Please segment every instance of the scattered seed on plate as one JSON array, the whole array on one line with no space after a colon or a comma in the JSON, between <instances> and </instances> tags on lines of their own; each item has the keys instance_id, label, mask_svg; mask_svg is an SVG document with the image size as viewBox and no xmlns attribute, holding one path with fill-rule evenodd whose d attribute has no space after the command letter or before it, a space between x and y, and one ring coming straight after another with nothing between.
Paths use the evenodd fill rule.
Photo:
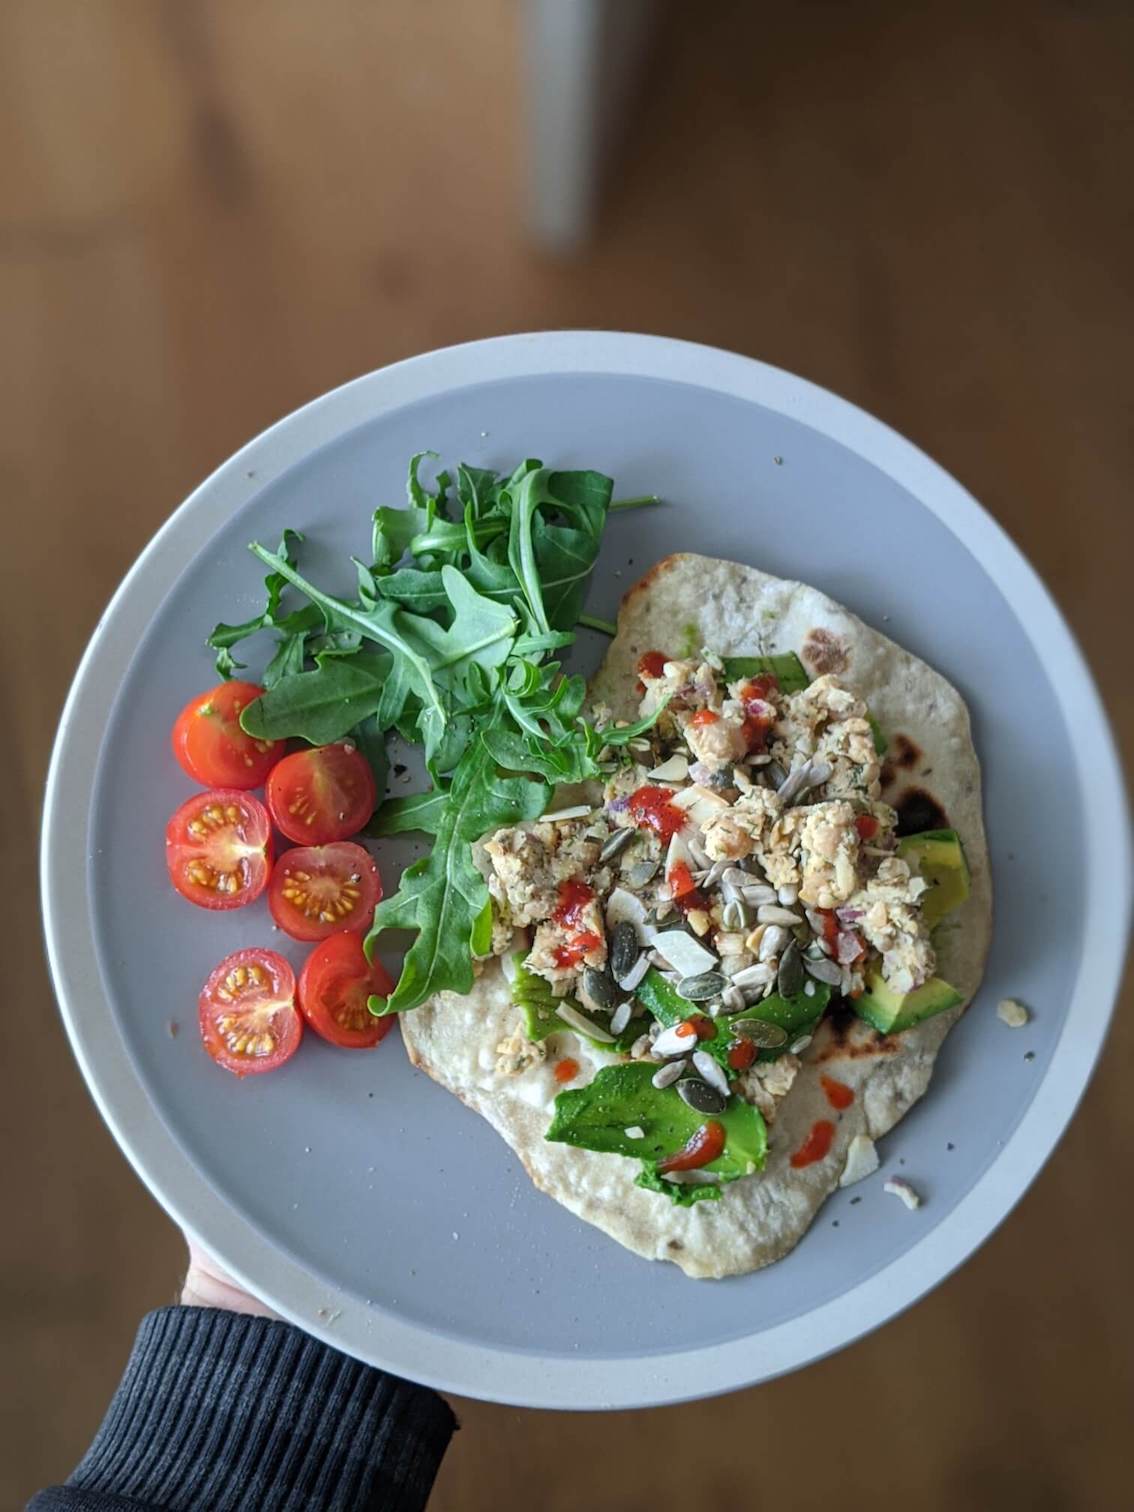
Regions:
<instances>
[{"instance_id":1,"label":"scattered seed on plate","mask_svg":"<svg viewBox=\"0 0 1134 1512\"><path fill-rule=\"evenodd\" d=\"M1022 1028L1029 1022L1031 1016L1028 1009L1016 999L1006 998L997 1003L997 1014L1001 1021L1011 1028Z\"/></svg>"},{"instance_id":2,"label":"scattered seed on plate","mask_svg":"<svg viewBox=\"0 0 1134 1512\"><path fill-rule=\"evenodd\" d=\"M913 1210L921 1206L921 1197L909 1182L900 1177L891 1177L886 1180L883 1188L885 1192L899 1197L908 1209Z\"/></svg>"},{"instance_id":3,"label":"scattered seed on plate","mask_svg":"<svg viewBox=\"0 0 1134 1512\"><path fill-rule=\"evenodd\" d=\"M640 1126L634 1125L624 1129L625 1136L630 1139L635 1140L643 1139L645 1135L644 1131Z\"/></svg>"}]
</instances>

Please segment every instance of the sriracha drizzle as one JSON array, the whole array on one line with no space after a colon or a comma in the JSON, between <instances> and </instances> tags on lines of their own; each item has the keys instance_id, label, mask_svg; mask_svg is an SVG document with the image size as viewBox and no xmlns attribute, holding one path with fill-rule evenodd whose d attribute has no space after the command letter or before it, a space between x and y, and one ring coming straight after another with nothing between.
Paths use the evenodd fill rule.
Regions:
<instances>
[{"instance_id":1,"label":"sriracha drizzle","mask_svg":"<svg viewBox=\"0 0 1134 1512\"><path fill-rule=\"evenodd\" d=\"M813 1125L805 1141L790 1158L790 1163L793 1168L800 1169L822 1160L829 1153L835 1132L835 1124L828 1120L818 1120Z\"/></svg>"},{"instance_id":2,"label":"sriracha drizzle","mask_svg":"<svg viewBox=\"0 0 1134 1512\"><path fill-rule=\"evenodd\" d=\"M629 796L628 809L639 828L648 828L654 830L662 840L667 841L684 827L685 814L670 802L673 796L673 790L662 786L644 785Z\"/></svg>"}]
</instances>

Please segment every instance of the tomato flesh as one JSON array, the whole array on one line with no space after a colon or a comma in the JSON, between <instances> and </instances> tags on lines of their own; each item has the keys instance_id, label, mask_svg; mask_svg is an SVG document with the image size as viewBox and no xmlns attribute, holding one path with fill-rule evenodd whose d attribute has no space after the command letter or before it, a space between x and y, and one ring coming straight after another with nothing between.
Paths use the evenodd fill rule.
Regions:
<instances>
[{"instance_id":1,"label":"tomato flesh","mask_svg":"<svg viewBox=\"0 0 1134 1512\"><path fill-rule=\"evenodd\" d=\"M298 847L285 851L278 859L270 882L269 907L277 925L293 938L302 941L316 941L345 930L369 928L375 906L383 893L376 863L362 846L347 841L316 847Z\"/></svg>"},{"instance_id":2,"label":"tomato flesh","mask_svg":"<svg viewBox=\"0 0 1134 1512\"><path fill-rule=\"evenodd\" d=\"M250 789L262 785L271 770L284 754L285 742L260 740L247 734L238 722L243 709L262 694L263 689L255 684L235 680L223 683L190 701L178 717L172 730L172 747L178 762L192 779L207 787Z\"/></svg>"},{"instance_id":3,"label":"tomato flesh","mask_svg":"<svg viewBox=\"0 0 1134 1512\"><path fill-rule=\"evenodd\" d=\"M342 741L286 755L272 770L267 783L266 800L274 823L291 841L306 845L327 845L356 835L373 815L377 797L375 780L369 762L351 742Z\"/></svg>"},{"instance_id":4,"label":"tomato flesh","mask_svg":"<svg viewBox=\"0 0 1134 1512\"><path fill-rule=\"evenodd\" d=\"M367 1002L370 995L386 997L393 991L394 982L379 961L369 962L364 953L362 931L352 930L332 934L314 948L301 970L298 986L299 1007L308 1025L326 1041L344 1048L370 1048L378 1044L393 1026L394 1016L377 1017L368 1011Z\"/></svg>"},{"instance_id":5,"label":"tomato flesh","mask_svg":"<svg viewBox=\"0 0 1134 1512\"><path fill-rule=\"evenodd\" d=\"M174 812L166 827L166 859L171 881L179 894L200 907L217 910L239 908L251 902L263 892L271 868L271 834L269 817L263 805L249 793L234 789L216 789L191 797Z\"/></svg>"},{"instance_id":6,"label":"tomato flesh","mask_svg":"<svg viewBox=\"0 0 1134 1512\"><path fill-rule=\"evenodd\" d=\"M219 1065L238 1076L260 1074L277 1068L294 1054L302 1037L303 1023L295 1005L296 980L290 964L276 952L261 948L247 948L228 955L214 968L201 991L198 1002L200 1031L206 1050Z\"/></svg>"}]
</instances>

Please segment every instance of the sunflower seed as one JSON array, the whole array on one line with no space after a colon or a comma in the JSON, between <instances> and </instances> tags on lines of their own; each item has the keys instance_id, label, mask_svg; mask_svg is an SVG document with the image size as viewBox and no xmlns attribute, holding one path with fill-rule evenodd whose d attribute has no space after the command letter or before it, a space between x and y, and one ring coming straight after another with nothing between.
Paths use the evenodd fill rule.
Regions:
<instances>
[{"instance_id":1,"label":"sunflower seed","mask_svg":"<svg viewBox=\"0 0 1134 1512\"><path fill-rule=\"evenodd\" d=\"M558 1005L555 1012L572 1029L602 1043L614 1043L614 1037L568 1003L563 1002Z\"/></svg>"},{"instance_id":2,"label":"sunflower seed","mask_svg":"<svg viewBox=\"0 0 1134 1512\"><path fill-rule=\"evenodd\" d=\"M834 987L841 986L842 970L832 961L825 958L816 960L805 958L803 962L805 972L816 980Z\"/></svg>"},{"instance_id":3,"label":"sunflower seed","mask_svg":"<svg viewBox=\"0 0 1134 1512\"><path fill-rule=\"evenodd\" d=\"M782 997L791 998L801 991L804 983L804 968L798 943L793 938L787 946L781 958L777 978L777 986Z\"/></svg>"},{"instance_id":4,"label":"sunflower seed","mask_svg":"<svg viewBox=\"0 0 1134 1512\"><path fill-rule=\"evenodd\" d=\"M653 880L659 868L660 862L656 859L647 859L636 861L623 868L623 875L628 886L636 891L642 890Z\"/></svg>"},{"instance_id":5,"label":"sunflower seed","mask_svg":"<svg viewBox=\"0 0 1134 1512\"><path fill-rule=\"evenodd\" d=\"M632 1011L632 1002L627 998L615 1008L610 1021L610 1032L616 1036L621 1035L628 1026L630 1022Z\"/></svg>"},{"instance_id":6,"label":"sunflower seed","mask_svg":"<svg viewBox=\"0 0 1134 1512\"><path fill-rule=\"evenodd\" d=\"M609 1012L613 1010L617 1002L616 988L612 977L605 971L588 966L583 970L582 987L586 995L597 1008Z\"/></svg>"},{"instance_id":7,"label":"sunflower seed","mask_svg":"<svg viewBox=\"0 0 1134 1512\"><path fill-rule=\"evenodd\" d=\"M786 1031L779 1025L767 1020L753 1017L734 1020L732 1024L733 1032L751 1041L761 1048L777 1048L785 1044L788 1038Z\"/></svg>"},{"instance_id":8,"label":"sunflower seed","mask_svg":"<svg viewBox=\"0 0 1134 1512\"><path fill-rule=\"evenodd\" d=\"M727 1099L729 1092L728 1081L722 1068L715 1058L708 1052L704 1050L696 1050L692 1058L694 1067L709 1085L714 1088Z\"/></svg>"},{"instance_id":9,"label":"sunflower seed","mask_svg":"<svg viewBox=\"0 0 1134 1512\"><path fill-rule=\"evenodd\" d=\"M753 916L747 905L740 899L733 899L726 904L722 912L722 924L727 931L746 931L751 925Z\"/></svg>"},{"instance_id":10,"label":"sunflower seed","mask_svg":"<svg viewBox=\"0 0 1134 1512\"><path fill-rule=\"evenodd\" d=\"M697 1040L683 1022L663 1029L654 1040L653 1049L655 1054L667 1059L687 1056ZM685 1029L685 1033L678 1033L678 1029Z\"/></svg>"},{"instance_id":11,"label":"sunflower seed","mask_svg":"<svg viewBox=\"0 0 1134 1512\"><path fill-rule=\"evenodd\" d=\"M650 1053L651 1045L650 1037L648 1033L643 1033L634 1042L630 1048L630 1057L638 1061Z\"/></svg>"},{"instance_id":12,"label":"sunflower seed","mask_svg":"<svg viewBox=\"0 0 1134 1512\"><path fill-rule=\"evenodd\" d=\"M757 918L760 923L794 926L803 923L802 916L790 910L775 904L766 904L760 906L757 911Z\"/></svg>"},{"instance_id":13,"label":"sunflower seed","mask_svg":"<svg viewBox=\"0 0 1134 1512\"><path fill-rule=\"evenodd\" d=\"M809 1034L800 1037L794 1041L789 1047L790 1053L797 1055L801 1054L811 1043L813 1036Z\"/></svg>"},{"instance_id":14,"label":"sunflower seed","mask_svg":"<svg viewBox=\"0 0 1134 1512\"><path fill-rule=\"evenodd\" d=\"M650 968L651 963L648 955L643 952L628 972L617 978L619 987L628 992L633 992L640 984Z\"/></svg>"},{"instance_id":15,"label":"sunflower seed","mask_svg":"<svg viewBox=\"0 0 1134 1512\"><path fill-rule=\"evenodd\" d=\"M758 908L762 906L774 905L776 900L776 892L772 887L758 882L752 882L740 889L740 893L743 900L748 906Z\"/></svg>"},{"instance_id":16,"label":"sunflower seed","mask_svg":"<svg viewBox=\"0 0 1134 1512\"><path fill-rule=\"evenodd\" d=\"M610 938L610 967L615 978L620 978L626 975L636 963L640 952L638 933L633 923L626 918L614 925Z\"/></svg>"},{"instance_id":17,"label":"sunflower seed","mask_svg":"<svg viewBox=\"0 0 1134 1512\"><path fill-rule=\"evenodd\" d=\"M771 961L778 957L790 938L788 931L780 924L770 924L765 928L759 943L758 954L760 961Z\"/></svg>"},{"instance_id":18,"label":"sunflower seed","mask_svg":"<svg viewBox=\"0 0 1134 1512\"><path fill-rule=\"evenodd\" d=\"M780 904L787 906L795 905L798 901L799 895L799 888L794 885L785 885L777 888L777 897Z\"/></svg>"},{"instance_id":19,"label":"sunflower seed","mask_svg":"<svg viewBox=\"0 0 1134 1512\"><path fill-rule=\"evenodd\" d=\"M677 1082L677 1091L685 1103L699 1113L712 1114L723 1112L728 1099L716 1086L698 1078L686 1077Z\"/></svg>"},{"instance_id":20,"label":"sunflower seed","mask_svg":"<svg viewBox=\"0 0 1134 1512\"><path fill-rule=\"evenodd\" d=\"M829 764L820 760L811 759L794 768L777 789L777 793L785 807L793 803L812 787L822 784L830 777L832 769Z\"/></svg>"},{"instance_id":21,"label":"sunflower seed","mask_svg":"<svg viewBox=\"0 0 1134 1512\"><path fill-rule=\"evenodd\" d=\"M705 1001L719 995L727 985L726 979L719 972L707 971L699 974L682 978L678 984L678 993L685 999L695 1002Z\"/></svg>"},{"instance_id":22,"label":"sunflower seed","mask_svg":"<svg viewBox=\"0 0 1134 1512\"><path fill-rule=\"evenodd\" d=\"M675 1060L660 1068L651 1079L653 1086L660 1090L669 1086L680 1078L687 1069L687 1062L683 1060Z\"/></svg>"},{"instance_id":23,"label":"sunflower seed","mask_svg":"<svg viewBox=\"0 0 1134 1512\"><path fill-rule=\"evenodd\" d=\"M762 987L774 981L775 977L775 971L771 963L759 963L744 968L732 976L732 986L739 988Z\"/></svg>"},{"instance_id":24,"label":"sunflower seed","mask_svg":"<svg viewBox=\"0 0 1134 1512\"><path fill-rule=\"evenodd\" d=\"M618 856L635 837L636 831L630 828L615 829L602 847L599 858L600 863L606 863Z\"/></svg>"},{"instance_id":25,"label":"sunflower seed","mask_svg":"<svg viewBox=\"0 0 1134 1512\"><path fill-rule=\"evenodd\" d=\"M583 804L563 808L552 812L545 813L541 818L541 822L545 823L572 820L589 816L592 811L591 805Z\"/></svg>"},{"instance_id":26,"label":"sunflower seed","mask_svg":"<svg viewBox=\"0 0 1134 1512\"><path fill-rule=\"evenodd\" d=\"M717 860L704 876L703 885L709 890L717 887L726 873L730 868L728 860Z\"/></svg>"},{"instance_id":27,"label":"sunflower seed","mask_svg":"<svg viewBox=\"0 0 1134 1512\"><path fill-rule=\"evenodd\" d=\"M722 1011L727 1013L738 1012L746 1006L746 1001L743 991L731 983L722 994L721 1001Z\"/></svg>"}]
</instances>

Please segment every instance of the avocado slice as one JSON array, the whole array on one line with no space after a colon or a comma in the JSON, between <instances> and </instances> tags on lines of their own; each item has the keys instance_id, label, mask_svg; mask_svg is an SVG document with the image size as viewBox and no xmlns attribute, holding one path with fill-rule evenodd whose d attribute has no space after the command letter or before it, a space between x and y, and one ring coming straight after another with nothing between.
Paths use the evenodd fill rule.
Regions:
<instances>
[{"instance_id":1,"label":"avocado slice","mask_svg":"<svg viewBox=\"0 0 1134 1512\"><path fill-rule=\"evenodd\" d=\"M895 993L878 973L868 976L865 992L853 1003L856 1013L882 1034L897 1033L961 1003L964 995L946 981L935 977L909 993Z\"/></svg>"},{"instance_id":2,"label":"avocado slice","mask_svg":"<svg viewBox=\"0 0 1134 1512\"><path fill-rule=\"evenodd\" d=\"M932 885L921 901L922 915L928 928L932 929L947 914L957 908L968 898L970 890L970 873L960 840L956 832L950 829L927 831L902 838L898 845L898 855Z\"/></svg>"},{"instance_id":3,"label":"avocado slice","mask_svg":"<svg viewBox=\"0 0 1134 1512\"><path fill-rule=\"evenodd\" d=\"M810 679L798 656L792 652L763 656L741 656L724 658L724 674L729 683L740 679L770 674L775 676L783 693L793 693L809 686Z\"/></svg>"}]
</instances>

